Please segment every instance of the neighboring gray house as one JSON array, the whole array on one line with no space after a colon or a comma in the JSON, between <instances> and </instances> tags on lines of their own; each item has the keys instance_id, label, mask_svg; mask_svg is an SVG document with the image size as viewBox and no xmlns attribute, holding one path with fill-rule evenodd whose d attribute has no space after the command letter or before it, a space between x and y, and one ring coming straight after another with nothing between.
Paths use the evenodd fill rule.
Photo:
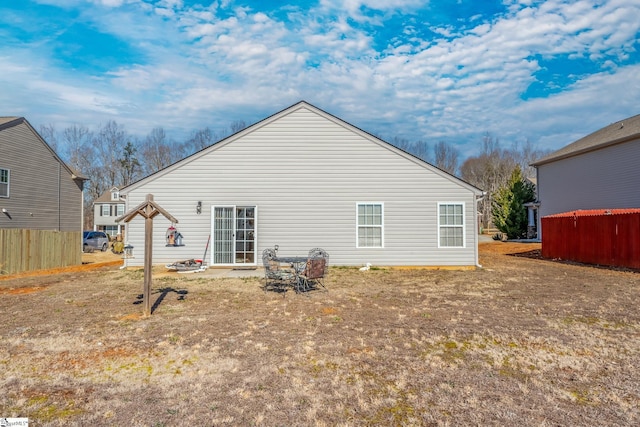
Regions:
<instances>
[{"instance_id":1,"label":"neighboring gray house","mask_svg":"<svg viewBox=\"0 0 640 427\"><path fill-rule=\"evenodd\" d=\"M120 193L118 187L114 187L104 193L94 201L94 227L94 231L102 231L109 235L113 240L118 234L122 235L124 228L124 224L114 221L125 213L125 201L120 197Z\"/></svg>"},{"instance_id":2,"label":"neighboring gray house","mask_svg":"<svg viewBox=\"0 0 640 427\"><path fill-rule=\"evenodd\" d=\"M178 219L176 227L182 236L184 246L169 246L164 236L171 225L161 214L154 218L153 262L157 264L203 256L209 234L212 242L206 259L210 266L260 266L262 250L279 245L279 255L306 255L311 248L322 247L329 253L332 265L362 265L368 262L378 266L476 266L478 262L477 200L482 194L481 190L305 102L300 102L121 190L127 202L127 212L143 203L147 194L153 194L156 203ZM143 265L144 219L137 218L127 224L126 241L134 247L134 258L127 260L128 265Z\"/></svg>"},{"instance_id":3,"label":"neighboring gray house","mask_svg":"<svg viewBox=\"0 0 640 427\"><path fill-rule=\"evenodd\" d=\"M87 179L79 176L66 165L23 117L0 117L0 228L66 231L76 231L81 234L83 221L83 182Z\"/></svg>"},{"instance_id":4,"label":"neighboring gray house","mask_svg":"<svg viewBox=\"0 0 640 427\"><path fill-rule=\"evenodd\" d=\"M83 195L84 178L74 173L56 154L23 117L0 117L0 274L9 274L26 271L81 264L82 260Z\"/></svg>"},{"instance_id":5,"label":"neighboring gray house","mask_svg":"<svg viewBox=\"0 0 640 427\"><path fill-rule=\"evenodd\" d=\"M640 114L612 124L578 140L551 154L533 163L537 170L537 191L539 203L539 217L576 210L595 209L640 208ZM545 231L541 230L540 237Z\"/></svg>"}]
</instances>

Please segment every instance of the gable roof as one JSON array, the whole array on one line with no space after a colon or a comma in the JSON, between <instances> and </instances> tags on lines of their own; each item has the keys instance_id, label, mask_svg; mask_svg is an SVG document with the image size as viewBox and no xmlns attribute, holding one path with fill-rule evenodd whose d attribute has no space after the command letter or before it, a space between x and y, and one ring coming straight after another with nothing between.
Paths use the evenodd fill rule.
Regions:
<instances>
[{"instance_id":1,"label":"gable roof","mask_svg":"<svg viewBox=\"0 0 640 427\"><path fill-rule=\"evenodd\" d=\"M482 190L461 179L426 162L402 150L363 130L304 101L301 101L258 122L236 133L160 170L125 187L120 190L121 194L125 194L130 191L170 172L192 161L219 149L283 117L301 109L307 109L315 113L336 124L356 133L364 138L397 154L411 161L468 189L478 195L483 195Z\"/></svg>"},{"instance_id":2,"label":"gable roof","mask_svg":"<svg viewBox=\"0 0 640 427\"><path fill-rule=\"evenodd\" d=\"M609 125L578 140L532 163L531 166L537 166L574 156L606 147L635 139L640 138L640 115L636 115Z\"/></svg>"},{"instance_id":3,"label":"gable roof","mask_svg":"<svg viewBox=\"0 0 640 427\"><path fill-rule=\"evenodd\" d=\"M88 178L71 169L57 154L24 117L0 117L0 132L25 123L27 127L42 144L50 151L53 156L65 169L74 180L83 181L90 180Z\"/></svg>"},{"instance_id":4,"label":"gable roof","mask_svg":"<svg viewBox=\"0 0 640 427\"><path fill-rule=\"evenodd\" d=\"M94 200L94 204L99 203L104 203L115 204L122 203L125 201L120 196L117 200L113 200L111 196L113 192L119 192L119 189L116 187L112 187L112 188L102 193L98 198Z\"/></svg>"},{"instance_id":5,"label":"gable roof","mask_svg":"<svg viewBox=\"0 0 640 427\"><path fill-rule=\"evenodd\" d=\"M19 117L11 116L9 117L0 117L0 126L1 126L14 120L19 119Z\"/></svg>"}]
</instances>

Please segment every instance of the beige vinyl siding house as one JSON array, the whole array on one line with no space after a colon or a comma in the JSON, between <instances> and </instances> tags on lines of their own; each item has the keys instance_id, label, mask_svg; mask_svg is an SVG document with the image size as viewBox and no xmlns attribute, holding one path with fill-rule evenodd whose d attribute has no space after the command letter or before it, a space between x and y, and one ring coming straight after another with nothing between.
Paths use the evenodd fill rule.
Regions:
<instances>
[{"instance_id":1,"label":"beige vinyl siding house","mask_svg":"<svg viewBox=\"0 0 640 427\"><path fill-rule=\"evenodd\" d=\"M332 265L362 265L368 262L380 266L476 266L477 260L476 203L482 191L305 102L300 102L234 135L121 190L129 210L143 202L147 194L153 194L156 202L180 221L176 226L182 235L184 246L165 246L165 231L172 225L160 215L154 221L153 263L162 263L203 256L209 234L212 240L206 261L212 266L260 266L262 250L278 245L280 255L306 255L310 248L320 247L329 252ZM143 260L144 221L135 219L126 226L127 242L134 246L134 259L128 261L129 265L141 265Z\"/></svg>"},{"instance_id":2,"label":"beige vinyl siding house","mask_svg":"<svg viewBox=\"0 0 640 427\"><path fill-rule=\"evenodd\" d=\"M537 187L539 204L539 217L577 210L632 208L640 208L640 170L638 166L640 159L640 114L611 124L566 146L532 164L537 168ZM541 230L540 238L545 231Z\"/></svg>"},{"instance_id":3,"label":"beige vinyl siding house","mask_svg":"<svg viewBox=\"0 0 640 427\"><path fill-rule=\"evenodd\" d=\"M124 227L124 223L117 223L116 219L125 213L125 201L120 197L120 193L118 187L114 187L104 193L94 201L93 212L93 217L94 231L103 231L113 239L122 234Z\"/></svg>"}]
</instances>

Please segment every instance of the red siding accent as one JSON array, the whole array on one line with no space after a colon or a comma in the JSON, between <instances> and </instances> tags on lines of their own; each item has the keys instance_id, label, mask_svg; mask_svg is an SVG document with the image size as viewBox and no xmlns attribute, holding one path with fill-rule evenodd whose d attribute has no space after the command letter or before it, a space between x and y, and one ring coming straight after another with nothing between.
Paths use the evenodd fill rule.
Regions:
<instances>
[{"instance_id":1,"label":"red siding accent","mask_svg":"<svg viewBox=\"0 0 640 427\"><path fill-rule=\"evenodd\" d=\"M570 212L542 217L543 236L542 241L542 256L546 258L561 259L591 264L626 267L640 270L640 209L613 209L609 210L595 210Z\"/></svg>"}]
</instances>

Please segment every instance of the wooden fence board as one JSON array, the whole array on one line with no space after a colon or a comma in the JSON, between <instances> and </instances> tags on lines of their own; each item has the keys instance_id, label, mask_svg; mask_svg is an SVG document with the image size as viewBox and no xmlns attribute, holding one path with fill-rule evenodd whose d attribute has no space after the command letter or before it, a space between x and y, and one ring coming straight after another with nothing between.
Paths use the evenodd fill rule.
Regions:
<instances>
[{"instance_id":1,"label":"wooden fence board","mask_svg":"<svg viewBox=\"0 0 640 427\"><path fill-rule=\"evenodd\" d=\"M574 215L570 213L551 216L542 218L543 237L542 242L542 256L546 258L570 260L590 264L626 267L640 270L640 212L626 212L613 214L609 212L602 214L581 214L578 210Z\"/></svg>"},{"instance_id":2,"label":"wooden fence board","mask_svg":"<svg viewBox=\"0 0 640 427\"><path fill-rule=\"evenodd\" d=\"M44 230L10 229L0 229L0 274L12 274L21 272L77 265L82 264L82 232L63 232Z\"/></svg>"}]
</instances>

